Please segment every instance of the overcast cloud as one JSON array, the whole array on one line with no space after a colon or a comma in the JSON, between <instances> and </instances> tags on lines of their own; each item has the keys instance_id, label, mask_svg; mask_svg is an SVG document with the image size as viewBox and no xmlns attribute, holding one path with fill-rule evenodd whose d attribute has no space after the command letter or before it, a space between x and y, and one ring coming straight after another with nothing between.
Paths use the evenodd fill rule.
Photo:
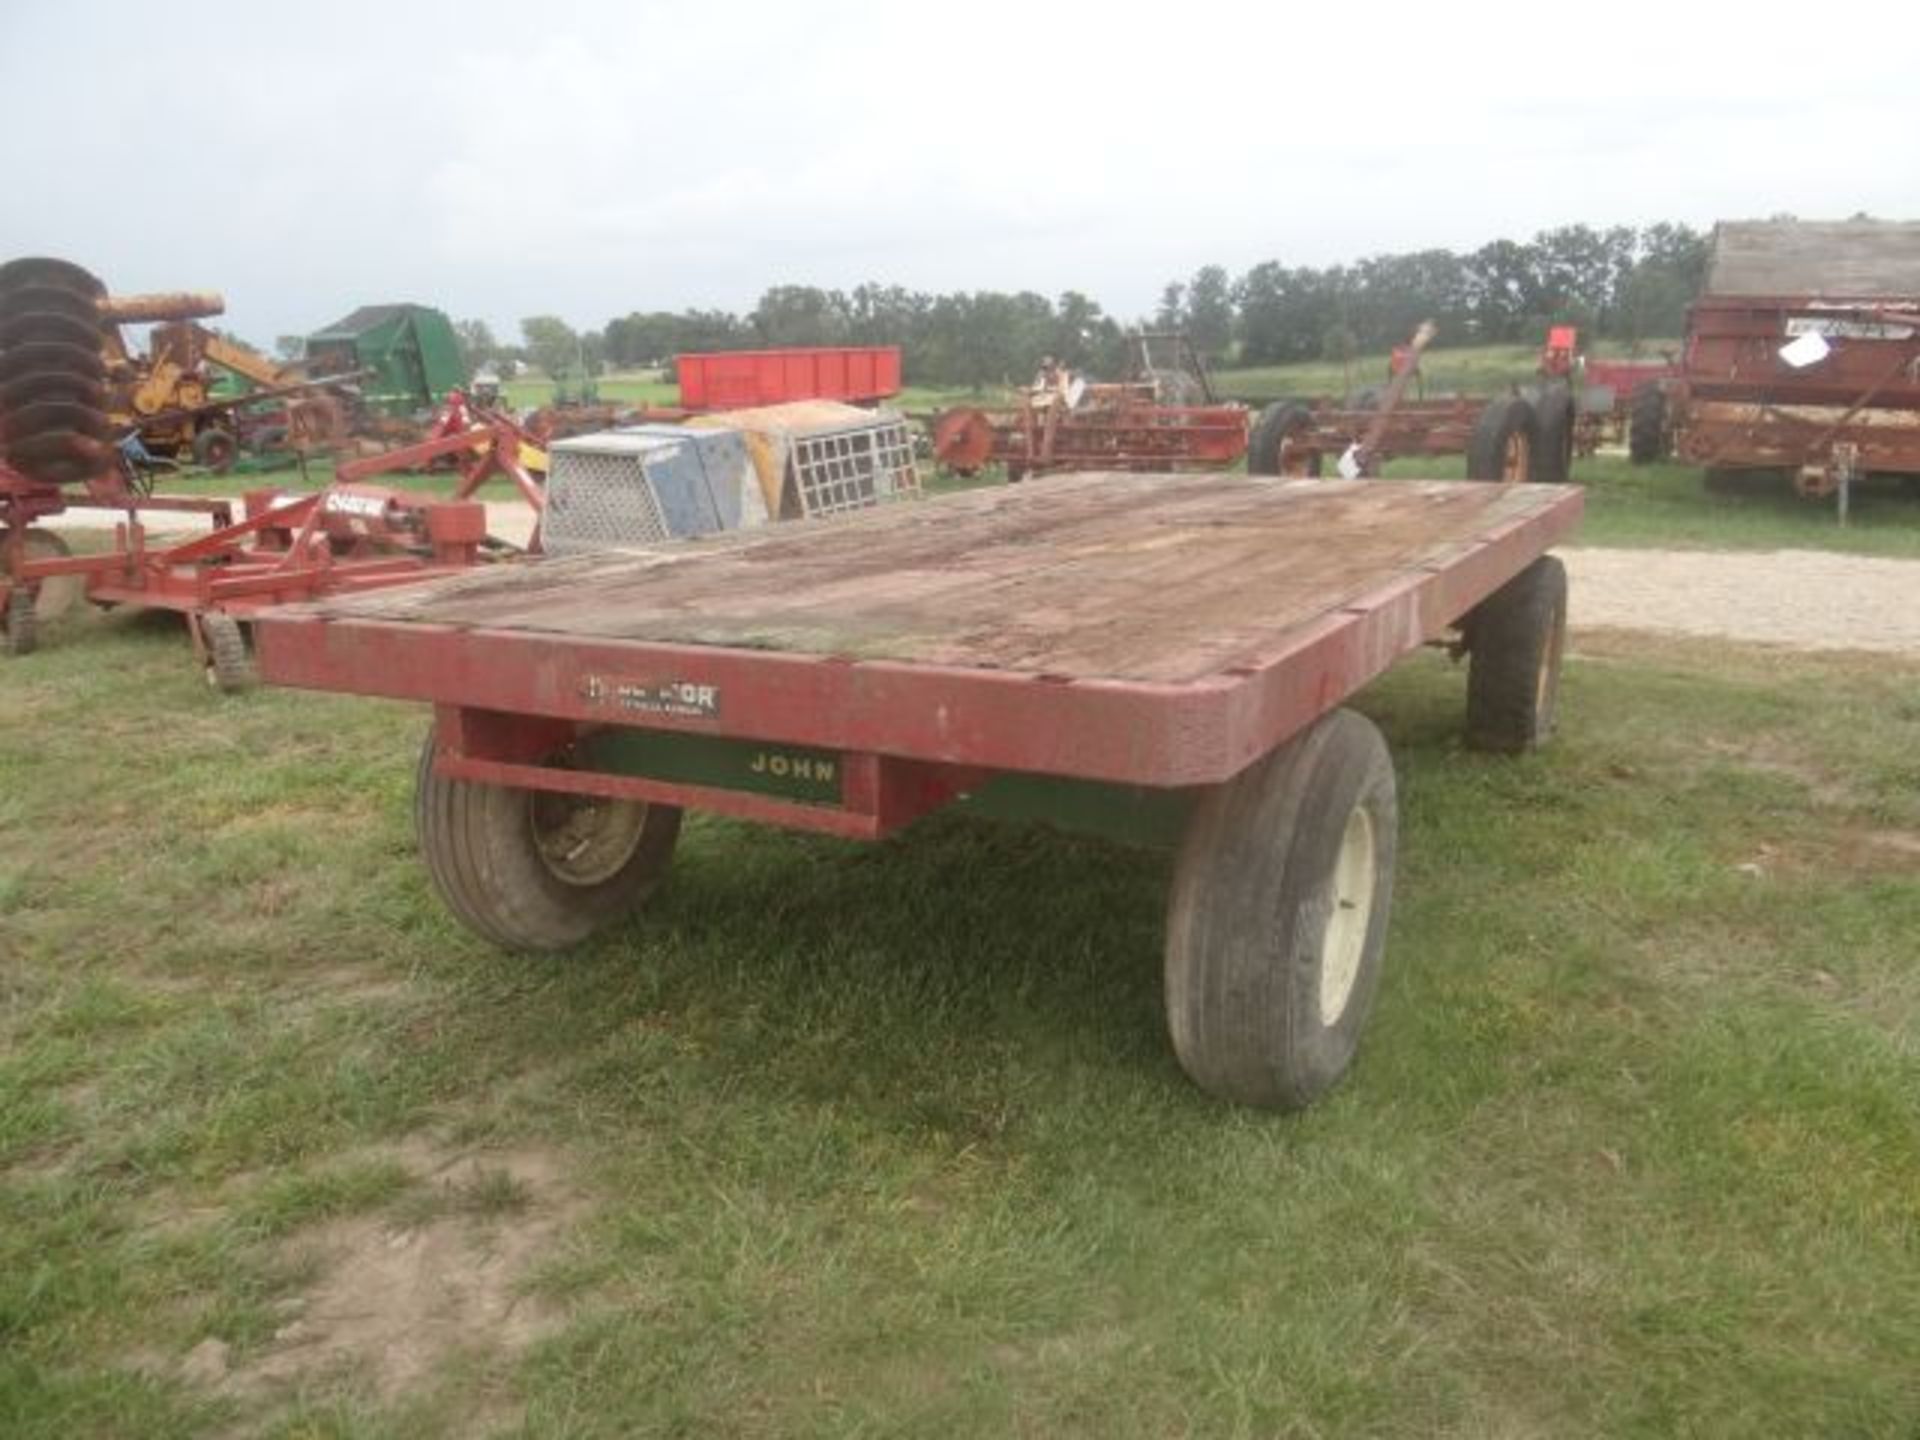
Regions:
<instances>
[{"instance_id":1,"label":"overcast cloud","mask_svg":"<svg viewBox=\"0 0 1920 1440\"><path fill-rule=\"evenodd\" d=\"M1307 265L1434 245L1460 249L1553 226L1763 216L1920 218L1920 12L1905 6L1725 10L1680 6L1154 4L538 4L233 6L205 11L99 4L10 4L0 9L1 256L47 252L86 263L116 290L221 289L231 327L257 343L312 330L361 303L419 299L513 335L520 316L551 311L583 327L635 309L748 308L769 284L891 282L924 289L1083 289L1124 319L1149 310L1162 283L1214 262L1237 272L1266 258Z\"/></svg>"}]
</instances>

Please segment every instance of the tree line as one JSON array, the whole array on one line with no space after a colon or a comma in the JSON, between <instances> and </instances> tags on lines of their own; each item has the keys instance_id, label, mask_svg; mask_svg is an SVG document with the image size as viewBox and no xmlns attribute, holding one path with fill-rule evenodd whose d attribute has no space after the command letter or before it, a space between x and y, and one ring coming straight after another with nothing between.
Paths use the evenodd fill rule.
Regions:
<instances>
[{"instance_id":1,"label":"tree line","mask_svg":"<svg viewBox=\"0 0 1920 1440\"><path fill-rule=\"evenodd\" d=\"M500 346L482 321L463 321L456 327L471 366L519 357L551 374L666 365L680 352L824 345L899 345L909 384L983 386L1029 376L1042 354L1102 377L1118 374L1126 364L1126 333L1134 328L1184 331L1215 366L1347 359L1403 342L1425 318L1438 324L1441 344L1536 343L1550 324L1577 324L1585 335L1634 342L1681 333L1686 307L1704 281L1710 237L1683 224L1664 222L1643 227L1570 225L1540 232L1528 241L1495 240L1465 254L1442 249L1379 255L1325 268L1264 261L1237 277L1215 264L1165 285L1156 312L1125 324L1084 293L925 292L875 283L844 290L792 285L770 287L746 315L720 310L634 311L581 333L553 315L523 319L521 346Z\"/></svg>"}]
</instances>

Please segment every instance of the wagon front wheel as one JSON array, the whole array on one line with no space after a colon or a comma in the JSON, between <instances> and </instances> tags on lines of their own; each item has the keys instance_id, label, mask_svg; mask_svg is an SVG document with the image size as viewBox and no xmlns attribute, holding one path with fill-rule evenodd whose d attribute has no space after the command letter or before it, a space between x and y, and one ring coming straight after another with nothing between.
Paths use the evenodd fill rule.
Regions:
<instances>
[{"instance_id":1,"label":"wagon front wheel","mask_svg":"<svg viewBox=\"0 0 1920 1440\"><path fill-rule=\"evenodd\" d=\"M417 770L415 816L418 841L436 889L454 915L478 935L508 949L557 950L579 944L609 923L643 905L657 887L670 862L681 824L680 809L638 801L502 786L442 776L433 768L438 738L429 731Z\"/></svg>"},{"instance_id":2,"label":"wagon front wheel","mask_svg":"<svg viewBox=\"0 0 1920 1440\"><path fill-rule=\"evenodd\" d=\"M1309 1105L1341 1080L1353 1059L1380 980L1397 846L1397 804L1393 769L1384 741L1371 722L1343 709L1203 797L1189 823L1177 859L1170 898L1165 964L1165 1001L1172 1042L1181 1064L1199 1086L1224 1100L1291 1111Z\"/></svg>"}]
</instances>

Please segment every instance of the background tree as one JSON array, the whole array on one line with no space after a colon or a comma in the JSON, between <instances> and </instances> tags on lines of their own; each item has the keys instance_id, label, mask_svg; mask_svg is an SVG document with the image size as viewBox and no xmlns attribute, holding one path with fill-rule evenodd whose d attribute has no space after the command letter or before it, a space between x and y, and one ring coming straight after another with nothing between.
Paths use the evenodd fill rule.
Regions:
<instances>
[{"instance_id":1,"label":"background tree","mask_svg":"<svg viewBox=\"0 0 1920 1440\"><path fill-rule=\"evenodd\" d=\"M1709 238L1683 225L1664 223L1641 228L1568 225L1540 232L1527 241L1499 238L1465 254L1438 248L1361 257L1350 264L1313 268L1263 260L1235 279L1220 265L1203 265L1188 282L1169 282L1144 327L1185 329L1209 360L1272 365L1377 352L1405 341L1423 319L1437 322L1441 343L1540 343L1549 323L1572 321L1588 339L1677 336L1706 270ZM1027 379L1044 353L1099 378L1119 378L1126 365L1125 327L1082 290L1069 289L1052 301L1038 294L979 291L935 294L871 282L843 291L798 284L771 286L745 316L721 310L634 311L581 338L552 316L522 323L535 362L569 368L581 354L619 366L669 365L675 353L769 346L894 345L902 347L906 380L913 384L983 386Z\"/></svg>"},{"instance_id":2,"label":"background tree","mask_svg":"<svg viewBox=\"0 0 1920 1440\"><path fill-rule=\"evenodd\" d=\"M1154 329L1162 331L1176 331L1182 328L1186 321L1185 298L1185 286L1177 281L1170 281L1164 286L1158 307L1153 318Z\"/></svg>"},{"instance_id":3,"label":"background tree","mask_svg":"<svg viewBox=\"0 0 1920 1440\"><path fill-rule=\"evenodd\" d=\"M455 321L453 326L463 367L470 374L495 363L498 358L499 347L487 323L479 319Z\"/></svg>"},{"instance_id":4,"label":"background tree","mask_svg":"<svg viewBox=\"0 0 1920 1440\"><path fill-rule=\"evenodd\" d=\"M1231 283L1227 271L1219 265L1206 265L1196 272L1186 290L1185 303L1185 330L1197 351L1210 363L1224 363L1229 357L1233 335L1234 312Z\"/></svg>"},{"instance_id":5,"label":"background tree","mask_svg":"<svg viewBox=\"0 0 1920 1440\"><path fill-rule=\"evenodd\" d=\"M557 316L543 315L521 319L520 327L528 357L532 363L550 377L558 377L577 369L582 360L580 336L567 324Z\"/></svg>"}]
</instances>

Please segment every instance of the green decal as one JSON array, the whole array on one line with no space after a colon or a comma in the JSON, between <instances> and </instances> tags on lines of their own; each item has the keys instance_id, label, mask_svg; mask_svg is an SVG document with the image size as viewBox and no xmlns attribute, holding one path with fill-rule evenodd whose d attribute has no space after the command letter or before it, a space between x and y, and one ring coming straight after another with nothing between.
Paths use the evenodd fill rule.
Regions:
<instances>
[{"instance_id":1,"label":"green decal","mask_svg":"<svg viewBox=\"0 0 1920 1440\"><path fill-rule=\"evenodd\" d=\"M761 794L809 803L838 806L841 799L842 757L836 752L779 744L639 729L615 729L599 733L586 743L587 757L595 768L670 782Z\"/></svg>"}]
</instances>

